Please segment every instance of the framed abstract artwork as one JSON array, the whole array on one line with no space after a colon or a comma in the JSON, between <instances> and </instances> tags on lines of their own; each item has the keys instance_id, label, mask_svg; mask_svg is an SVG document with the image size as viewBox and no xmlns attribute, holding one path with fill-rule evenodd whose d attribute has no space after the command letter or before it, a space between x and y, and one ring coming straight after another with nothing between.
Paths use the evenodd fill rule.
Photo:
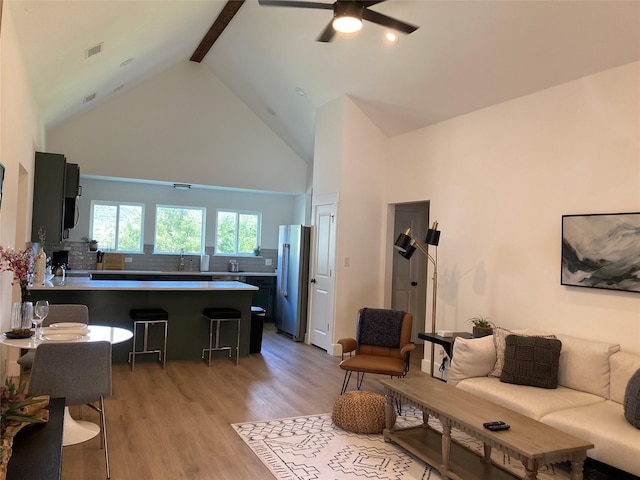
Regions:
<instances>
[{"instance_id":1,"label":"framed abstract artwork","mask_svg":"<svg viewBox=\"0 0 640 480\"><path fill-rule=\"evenodd\" d=\"M640 213L621 213L617 214L562 215L562 252L561 285L578 286L625 291L640 292Z\"/></svg>"}]
</instances>

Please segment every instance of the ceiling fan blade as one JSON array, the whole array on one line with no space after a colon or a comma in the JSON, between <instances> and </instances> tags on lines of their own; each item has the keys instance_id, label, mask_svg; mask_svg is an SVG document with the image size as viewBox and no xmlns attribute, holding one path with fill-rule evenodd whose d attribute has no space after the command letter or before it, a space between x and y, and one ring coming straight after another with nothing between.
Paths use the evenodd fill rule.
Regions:
<instances>
[{"instance_id":1,"label":"ceiling fan blade","mask_svg":"<svg viewBox=\"0 0 640 480\"><path fill-rule=\"evenodd\" d=\"M418 26L415 26L371 10L365 9L363 12L363 19L367 20L380 25L405 33L409 34L413 32L419 28Z\"/></svg>"},{"instance_id":2,"label":"ceiling fan blade","mask_svg":"<svg viewBox=\"0 0 640 480\"><path fill-rule=\"evenodd\" d=\"M328 22L330 23L328 24L320 35L316 40L316 41L321 42L330 42L333 38L335 34L335 31L333 27L332 22Z\"/></svg>"},{"instance_id":3,"label":"ceiling fan blade","mask_svg":"<svg viewBox=\"0 0 640 480\"><path fill-rule=\"evenodd\" d=\"M329 3L311 2L290 0L259 0L258 3L262 6L275 6L288 7L303 8L322 9L333 10L333 4Z\"/></svg>"},{"instance_id":4,"label":"ceiling fan blade","mask_svg":"<svg viewBox=\"0 0 640 480\"><path fill-rule=\"evenodd\" d=\"M360 2L364 8L368 8L369 7L383 2L387 0L364 0Z\"/></svg>"},{"instance_id":5,"label":"ceiling fan blade","mask_svg":"<svg viewBox=\"0 0 640 480\"><path fill-rule=\"evenodd\" d=\"M220 13L208 31L203 38L191 57L190 61L200 63L218 38L227 26L243 4L245 0L228 0Z\"/></svg>"}]
</instances>

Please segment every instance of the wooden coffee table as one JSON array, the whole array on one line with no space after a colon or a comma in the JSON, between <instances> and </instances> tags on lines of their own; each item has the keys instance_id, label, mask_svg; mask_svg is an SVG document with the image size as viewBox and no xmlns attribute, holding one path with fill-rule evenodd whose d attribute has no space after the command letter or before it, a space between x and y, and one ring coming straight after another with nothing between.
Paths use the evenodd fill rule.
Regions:
<instances>
[{"instance_id":1,"label":"wooden coffee table","mask_svg":"<svg viewBox=\"0 0 640 480\"><path fill-rule=\"evenodd\" d=\"M531 480L536 479L538 466L565 461L571 461L571 480L583 480L582 471L587 449L594 448L593 444L452 386L428 377L414 378L381 380L387 396L385 440L397 444L423 460L438 470L444 479L466 480L485 479L490 480L513 479L514 475L491 461L491 451L494 447L522 463L526 472L525 478ZM392 416L396 400L412 405L423 411L423 424L407 428L397 428L393 426ZM451 428L455 428L484 443L484 456L482 457L451 440ZM502 420L512 426L509 430L493 432L483 428L483 422ZM443 429L441 433L428 426L429 414L441 422Z\"/></svg>"}]
</instances>

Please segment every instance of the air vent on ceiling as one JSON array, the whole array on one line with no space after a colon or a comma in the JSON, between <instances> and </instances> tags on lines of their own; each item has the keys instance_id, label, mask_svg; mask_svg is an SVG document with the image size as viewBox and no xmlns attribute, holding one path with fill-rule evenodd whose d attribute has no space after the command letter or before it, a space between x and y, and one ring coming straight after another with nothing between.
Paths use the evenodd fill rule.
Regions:
<instances>
[{"instance_id":1,"label":"air vent on ceiling","mask_svg":"<svg viewBox=\"0 0 640 480\"><path fill-rule=\"evenodd\" d=\"M103 43L102 42L98 44L85 50L85 58L89 58L98 54L101 53L103 47Z\"/></svg>"},{"instance_id":2,"label":"air vent on ceiling","mask_svg":"<svg viewBox=\"0 0 640 480\"><path fill-rule=\"evenodd\" d=\"M96 93L93 93L84 98L83 103L87 103L95 99L96 95Z\"/></svg>"}]
</instances>

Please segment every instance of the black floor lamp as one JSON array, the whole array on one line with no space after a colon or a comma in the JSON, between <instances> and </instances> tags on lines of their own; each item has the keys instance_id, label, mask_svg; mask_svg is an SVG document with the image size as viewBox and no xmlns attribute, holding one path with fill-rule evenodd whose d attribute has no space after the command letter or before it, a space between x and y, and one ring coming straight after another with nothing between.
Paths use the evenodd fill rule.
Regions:
<instances>
[{"instance_id":1,"label":"black floor lamp","mask_svg":"<svg viewBox=\"0 0 640 480\"><path fill-rule=\"evenodd\" d=\"M424 246L411 235L411 227L405 233L401 233L396 240L393 247L398 250L400 255L408 260L418 249L430 261L433 263L433 292L431 322L431 333L435 335L436 329L436 311L437 289L437 247L439 242L440 232L437 228L438 222L433 223L432 228L428 229L425 236L424 243L436 247L434 256L428 253L428 248ZM431 354L430 373L433 378L434 370L435 346L432 342L431 347Z\"/></svg>"}]
</instances>

